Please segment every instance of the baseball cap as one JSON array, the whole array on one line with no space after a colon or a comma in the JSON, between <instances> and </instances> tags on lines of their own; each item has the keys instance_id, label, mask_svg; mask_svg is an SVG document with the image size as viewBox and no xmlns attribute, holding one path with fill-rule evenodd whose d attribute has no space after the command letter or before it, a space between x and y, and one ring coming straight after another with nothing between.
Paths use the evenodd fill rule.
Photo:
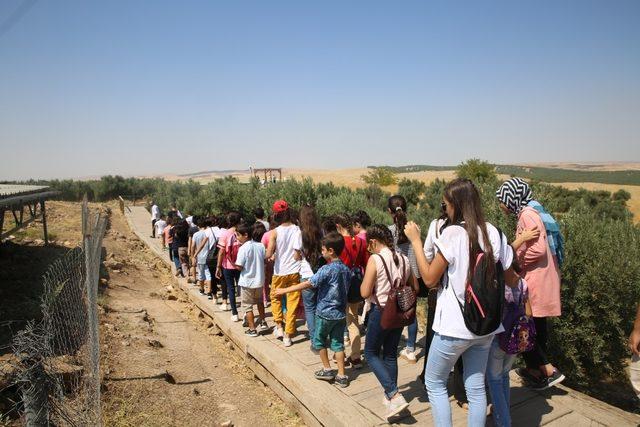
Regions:
<instances>
[{"instance_id":1,"label":"baseball cap","mask_svg":"<svg viewBox=\"0 0 640 427\"><path fill-rule=\"evenodd\" d=\"M273 212L275 213L279 213L285 211L289 208L288 203L284 200L277 200L273 205Z\"/></svg>"}]
</instances>

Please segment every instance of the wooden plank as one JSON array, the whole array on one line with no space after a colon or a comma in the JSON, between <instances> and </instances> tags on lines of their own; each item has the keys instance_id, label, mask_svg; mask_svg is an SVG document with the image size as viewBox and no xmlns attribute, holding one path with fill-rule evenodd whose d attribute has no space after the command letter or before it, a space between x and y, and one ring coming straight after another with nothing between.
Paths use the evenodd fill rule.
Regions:
<instances>
[{"instance_id":1,"label":"wooden plank","mask_svg":"<svg viewBox=\"0 0 640 427\"><path fill-rule=\"evenodd\" d=\"M606 425L593 420L577 412L571 412L571 413L545 424L545 426L552 427L564 427L568 426L595 427L606 426Z\"/></svg>"},{"instance_id":2,"label":"wooden plank","mask_svg":"<svg viewBox=\"0 0 640 427\"><path fill-rule=\"evenodd\" d=\"M543 396L536 396L535 398L529 399L522 403L511 407L512 425L521 427L536 426L542 425L548 423L565 415L572 411L569 407L562 405L551 406Z\"/></svg>"}]
</instances>

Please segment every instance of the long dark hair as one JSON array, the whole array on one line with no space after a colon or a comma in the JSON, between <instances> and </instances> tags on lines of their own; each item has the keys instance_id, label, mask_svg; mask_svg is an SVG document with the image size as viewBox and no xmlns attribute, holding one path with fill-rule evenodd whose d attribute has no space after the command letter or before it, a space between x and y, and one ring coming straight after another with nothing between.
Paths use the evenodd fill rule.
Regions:
<instances>
[{"instance_id":1,"label":"long dark hair","mask_svg":"<svg viewBox=\"0 0 640 427\"><path fill-rule=\"evenodd\" d=\"M307 206L303 206L300 211L299 216L299 225L302 237L302 244L305 258L314 270L317 266L317 263L321 255L321 247L322 231L318 215L313 207Z\"/></svg>"},{"instance_id":2,"label":"long dark hair","mask_svg":"<svg viewBox=\"0 0 640 427\"><path fill-rule=\"evenodd\" d=\"M493 283L495 276L495 262L492 245L488 235L485 218L481 204L479 192L471 180L458 178L450 182L444 189L444 198L453 206L454 216L452 219L452 224L459 224L464 221L469 240L469 268L467 279L470 280L473 273L474 261L479 253L484 252L487 257L489 261L486 271L485 283ZM484 251L480 245L478 230L480 230L485 249Z\"/></svg>"},{"instance_id":3,"label":"long dark hair","mask_svg":"<svg viewBox=\"0 0 640 427\"><path fill-rule=\"evenodd\" d=\"M343 228L348 232L351 239L351 248L357 251L358 247L358 241L359 239L354 236L352 224L352 220L350 216L345 214L338 214L334 216L335 224L339 225ZM352 262L356 263L356 260L352 260ZM356 257L357 260L357 254Z\"/></svg>"},{"instance_id":4,"label":"long dark hair","mask_svg":"<svg viewBox=\"0 0 640 427\"><path fill-rule=\"evenodd\" d=\"M391 251L393 256L393 260L396 266L399 266L399 259L396 253L394 246L393 236L391 232L387 226L380 224L374 224L367 228L367 243L372 239L376 240L388 247Z\"/></svg>"},{"instance_id":5,"label":"long dark hair","mask_svg":"<svg viewBox=\"0 0 640 427\"><path fill-rule=\"evenodd\" d=\"M388 208L393 218L396 230L397 242L398 245L406 243L409 241L404 231L405 226L407 223L407 215L406 217L407 206L406 201L404 197L400 195L393 195L388 200Z\"/></svg>"}]
</instances>

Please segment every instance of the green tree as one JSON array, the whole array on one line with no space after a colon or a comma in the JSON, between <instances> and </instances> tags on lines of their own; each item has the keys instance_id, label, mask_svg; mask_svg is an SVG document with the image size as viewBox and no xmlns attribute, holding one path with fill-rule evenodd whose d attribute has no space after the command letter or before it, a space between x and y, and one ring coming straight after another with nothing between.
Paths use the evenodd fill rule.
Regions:
<instances>
[{"instance_id":1,"label":"green tree","mask_svg":"<svg viewBox=\"0 0 640 427\"><path fill-rule=\"evenodd\" d=\"M466 161L457 166L456 171L456 176L459 178L464 178L469 179L477 183L492 182L497 182L497 176L494 165L482 160L474 158Z\"/></svg>"},{"instance_id":2,"label":"green tree","mask_svg":"<svg viewBox=\"0 0 640 427\"><path fill-rule=\"evenodd\" d=\"M376 185L382 187L397 184L398 180L397 176L390 168L384 167L378 167L376 168L370 169L368 173L361 176L362 181L370 185Z\"/></svg>"},{"instance_id":3,"label":"green tree","mask_svg":"<svg viewBox=\"0 0 640 427\"><path fill-rule=\"evenodd\" d=\"M403 178L399 183L398 194L402 195L406 200L408 204L413 205L417 205L421 198L423 197L427 187L425 183L421 181L415 179L411 179Z\"/></svg>"}]
</instances>

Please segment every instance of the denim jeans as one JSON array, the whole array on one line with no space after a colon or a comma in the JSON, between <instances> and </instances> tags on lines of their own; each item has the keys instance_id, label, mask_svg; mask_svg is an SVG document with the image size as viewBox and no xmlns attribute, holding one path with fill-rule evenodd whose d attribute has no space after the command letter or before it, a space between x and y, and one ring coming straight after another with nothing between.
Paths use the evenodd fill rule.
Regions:
<instances>
[{"instance_id":1,"label":"denim jeans","mask_svg":"<svg viewBox=\"0 0 640 427\"><path fill-rule=\"evenodd\" d=\"M444 336L436 333L430 346L425 377L425 383L432 409L434 425L440 427L452 425L451 409L447 389L448 377L458 358L463 357L464 373L464 382L469 404L468 426L475 427L484 427L486 420L486 407L485 374L488 356L493 336L488 336L475 339L463 339Z\"/></svg>"},{"instance_id":2,"label":"denim jeans","mask_svg":"<svg viewBox=\"0 0 640 427\"><path fill-rule=\"evenodd\" d=\"M310 339L313 339L314 335L315 325L315 314L317 302L317 292L314 288L309 288L302 291L302 296L303 302L306 321L309 333Z\"/></svg>"},{"instance_id":3,"label":"denim jeans","mask_svg":"<svg viewBox=\"0 0 640 427\"><path fill-rule=\"evenodd\" d=\"M170 248L170 251L172 255L172 259L176 268L177 273L178 272L181 272L181 265L178 252L178 248Z\"/></svg>"},{"instance_id":4,"label":"denim jeans","mask_svg":"<svg viewBox=\"0 0 640 427\"><path fill-rule=\"evenodd\" d=\"M384 390L386 397L389 399L395 395L398 391L397 382L398 371L397 358L397 350L403 328L389 329L383 329L380 324L382 311L378 306L374 304L370 312L365 344L365 357L368 363Z\"/></svg>"},{"instance_id":5,"label":"denim jeans","mask_svg":"<svg viewBox=\"0 0 640 427\"><path fill-rule=\"evenodd\" d=\"M417 316L416 317L413 323L407 327L408 333L408 335L406 343L406 348L411 351L415 351L418 331Z\"/></svg>"},{"instance_id":6,"label":"denim jeans","mask_svg":"<svg viewBox=\"0 0 640 427\"><path fill-rule=\"evenodd\" d=\"M510 387L509 372L515 360L517 355L511 355L507 354L499 347L499 343L497 337L493 341L490 350L487 365L486 373L488 386L493 406L493 413L494 423L499 427L511 427L510 408Z\"/></svg>"},{"instance_id":7,"label":"denim jeans","mask_svg":"<svg viewBox=\"0 0 640 427\"><path fill-rule=\"evenodd\" d=\"M236 295L235 286L238 280L240 275L240 271L236 269L229 269L223 268L223 275L226 285L228 298L231 306L231 310L233 315L238 315L238 312L236 304Z\"/></svg>"}]
</instances>

